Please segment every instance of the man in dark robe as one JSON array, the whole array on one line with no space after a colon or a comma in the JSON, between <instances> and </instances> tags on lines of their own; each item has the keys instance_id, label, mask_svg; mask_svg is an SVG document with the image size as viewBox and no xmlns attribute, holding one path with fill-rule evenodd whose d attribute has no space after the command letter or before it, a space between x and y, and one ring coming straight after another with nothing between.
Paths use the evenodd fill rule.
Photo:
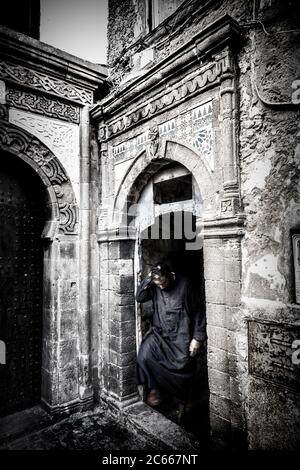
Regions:
<instances>
[{"instance_id":1,"label":"man in dark robe","mask_svg":"<svg viewBox=\"0 0 300 470\"><path fill-rule=\"evenodd\" d=\"M147 405L156 406L162 401L160 391L166 392L182 403L187 399L188 386L193 374L194 358L203 347L206 337L206 321L204 313L195 307L191 285L187 279L172 272L167 264L158 264L141 283L137 289L136 300L141 303L152 300L153 304L153 310L152 327L148 330L143 339L139 351L137 361L137 369L138 383L147 387Z\"/></svg>"}]
</instances>

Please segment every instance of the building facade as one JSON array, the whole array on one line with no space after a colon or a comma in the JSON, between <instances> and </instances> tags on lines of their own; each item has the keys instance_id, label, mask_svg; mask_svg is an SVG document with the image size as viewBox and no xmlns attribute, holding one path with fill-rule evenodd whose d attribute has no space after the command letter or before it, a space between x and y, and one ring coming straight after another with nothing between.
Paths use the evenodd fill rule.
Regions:
<instances>
[{"instance_id":1,"label":"building facade","mask_svg":"<svg viewBox=\"0 0 300 470\"><path fill-rule=\"evenodd\" d=\"M121 403L135 398L137 388L132 380L134 373L136 344L140 339L140 312L133 299L140 272L163 256L177 267L198 265L198 288L204 275L208 344L207 360L210 397L210 424L214 441L245 443L250 448L295 448L299 442L299 367L295 360L299 334L295 238L299 225L299 105L292 95L299 72L299 31L296 25L297 11L296 4L283 5L279 2L158 2L110 2L108 61L112 90L90 113L97 126L102 174L100 210L98 220L102 333L102 393ZM199 244L183 248L159 235L150 241L142 239L147 227L154 227L158 220L180 211L194 218ZM189 176L191 188L189 194L185 191L174 200L174 192Z\"/></svg>"},{"instance_id":2,"label":"building facade","mask_svg":"<svg viewBox=\"0 0 300 470\"><path fill-rule=\"evenodd\" d=\"M41 401L52 414L59 413L65 409L79 409L93 402L90 355L91 348L89 286L91 282L90 259L91 214L90 205L91 183L90 176L90 134L89 111L94 95L106 78L106 68L92 64L57 50L38 41L3 27L1 33L1 235L1 339L6 348L5 366L1 365L1 415L31 406Z\"/></svg>"},{"instance_id":3,"label":"building facade","mask_svg":"<svg viewBox=\"0 0 300 470\"><path fill-rule=\"evenodd\" d=\"M41 400L51 413L68 412L103 400L122 412L144 399L135 381L136 353L145 327L143 310L135 303L135 290L141 276L161 258L191 277L200 294L207 319L207 359L210 430L215 445L255 449L295 449L299 444L299 257L300 249L299 160L299 13L295 1L283 6L280 1L178 1L110 0L109 5L108 79L105 69L70 56L10 30L2 28L1 103L1 142L3 194L1 218L8 221L1 233L2 285L2 329L11 371L1 384L1 397L7 398L7 383L15 392L2 414L28 406ZM33 220L36 231L22 222L25 213L25 220ZM10 208L18 215L11 218ZM24 194L29 197L25 208Z\"/></svg>"}]
</instances>

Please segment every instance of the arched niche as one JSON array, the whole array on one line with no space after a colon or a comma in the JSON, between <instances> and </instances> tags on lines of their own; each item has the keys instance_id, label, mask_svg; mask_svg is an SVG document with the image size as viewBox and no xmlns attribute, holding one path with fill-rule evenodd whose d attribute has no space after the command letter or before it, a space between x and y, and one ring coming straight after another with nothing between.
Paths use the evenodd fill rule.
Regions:
<instances>
[{"instance_id":1,"label":"arched niche","mask_svg":"<svg viewBox=\"0 0 300 470\"><path fill-rule=\"evenodd\" d=\"M46 224L43 236L46 238L53 238L54 234L70 235L74 235L78 234L78 210L76 198L68 175L56 156L38 139L26 131L12 124L5 121L0 121L0 148L7 153L11 153L23 160L28 164L38 173L44 184L48 195L49 219Z\"/></svg>"}]
</instances>

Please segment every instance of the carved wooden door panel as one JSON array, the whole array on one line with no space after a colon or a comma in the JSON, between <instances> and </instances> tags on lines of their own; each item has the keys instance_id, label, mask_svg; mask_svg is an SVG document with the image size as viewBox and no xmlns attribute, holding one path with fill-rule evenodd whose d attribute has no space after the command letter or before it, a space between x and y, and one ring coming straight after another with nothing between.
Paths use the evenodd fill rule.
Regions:
<instances>
[{"instance_id":1,"label":"carved wooden door panel","mask_svg":"<svg viewBox=\"0 0 300 470\"><path fill-rule=\"evenodd\" d=\"M4 341L6 346L6 364L0 366L0 415L6 415L18 410L26 408L40 401L41 375L42 327L42 298L43 258L41 236L44 224L44 213L45 209L44 192L40 179L31 168L11 155L1 154L0 159L0 340Z\"/></svg>"}]
</instances>

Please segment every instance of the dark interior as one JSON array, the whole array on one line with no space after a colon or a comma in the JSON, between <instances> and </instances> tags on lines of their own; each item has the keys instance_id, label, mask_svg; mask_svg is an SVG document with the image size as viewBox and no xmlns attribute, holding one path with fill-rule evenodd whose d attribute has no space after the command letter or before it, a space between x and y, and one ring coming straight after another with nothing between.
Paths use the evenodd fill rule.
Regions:
<instances>
[{"instance_id":1,"label":"dark interior","mask_svg":"<svg viewBox=\"0 0 300 470\"><path fill-rule=\"evenodd\" d=\"M146 276L152 267L159 262L166 262L174 271L190 279L193 286L199 308L205 309L205 298L203 268L203 250L186 250L186 240L184 236L180 239L174 239L174 228L171 223L171 230L170 239L142 239L142 277ZM183 410L179 405L174 397L166 397L157 409L167 417L194 434L204 442L209 439L209 396L207 370L207 359L205 350L195 359L194 366L194 376L190 387L188 400ZM142 333L144 334L151 324L152 302L141 304L142 324ZM161 217L158 217L155 222L157 226L155 231L162 236L161 225ZM150 230L147 229L144 233L145 237ZM195 218L193 215L193 222L195 225ZM170 215L172 220L173 214Z\"/></svg>"},{"instance_id":2,"label":"dark interior","mask_svg":"<svg viewBox=\"0 0 300 470\"><path fill-rule=\"evenodd\" d=\"M41 236L45 221L45 193L43 185L37 174L21 160L9 154L1 154L0 167L0 316L0 340L6 344L6 364L0 365L0 416L24 409L40 402L41 394L42 331L43 249Z\"/></svg>"}]
</instances>

